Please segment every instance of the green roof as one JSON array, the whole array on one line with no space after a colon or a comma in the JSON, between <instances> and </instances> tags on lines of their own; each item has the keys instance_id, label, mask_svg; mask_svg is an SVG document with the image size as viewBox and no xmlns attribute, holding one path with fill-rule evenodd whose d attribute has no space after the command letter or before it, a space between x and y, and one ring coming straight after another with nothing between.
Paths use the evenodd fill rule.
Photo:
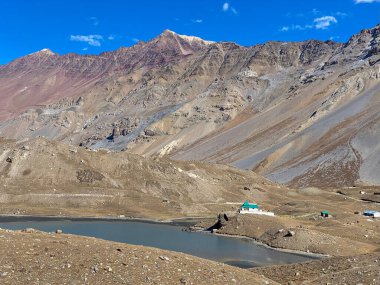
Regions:
<instances>
[{"instance_id":1,"label":"green roof","mask_svg":"<svg viewBox=\"0 0 380 285\"><path fill-rule=\"evenodd\" d=\"M320 213L325 214L329 214L329 212L327 211L323 211Z\"/></svg>"},{"instance_id":2,"label":"green roof","mask_svg":"<svg viewBox=\"0 0 380 285\"><path fill-rule=\"evenodd\" d=\"M251 209L249 208L253 209L257 209L260 207L256 204L253 204L249 203L248 199L247 202L246 200L242 206L242 208Z\"/></svg>"}]
</instances>

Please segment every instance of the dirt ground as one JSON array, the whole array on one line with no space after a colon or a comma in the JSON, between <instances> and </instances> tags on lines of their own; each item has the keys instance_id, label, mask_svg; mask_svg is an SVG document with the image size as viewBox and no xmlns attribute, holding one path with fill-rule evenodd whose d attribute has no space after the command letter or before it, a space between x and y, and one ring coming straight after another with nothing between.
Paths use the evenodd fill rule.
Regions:
<instances>
[{"instance_id":1,"label":"dirt ground","mask_svg":"<svg viewBox=\"0 0 380 285\"><path fill-rule=\"evenodd\" d=\"M255 273L223 264L194 257L189 255L140 246L135 246L96 239L63 234L45 233L28 230L23 232L17 231L0 230L0 284L103 284L157 284L161 285L170 284L279 284Z\"/></svg>"},{"instance_id":2,"label":"dirt ground","mask_svg":"<svg viewBox=\"0 0 380 285\"><path fill-rule=\"evenodd\" d=\"M266 267L251 269L251 271L265 276L282 284L335 284L362 284L371 285L380 284L380 252L368 254L351 257L339 257L296 264L276 266Z\"/></svg>"},{"instance_id":3,"label":"dirt ground","mask_svg":"<svg viewBox=\"0 0 380 285\"><path fill-rule=\"evenodd\" d=\"M20 231L0 230L0 284L173 284L306 284L365 284L372 285L380 284L380 252L362 255L345 257L337 257L298 264L293 264L255 268L250 270L242 269L180 253L172 252L148 247L136 246L90 238L57 233L44 233L30 229Z\"/></svg>"},{"instance_id":4,"label":"dirt ground","mask_svg":"<svg viewBox=\"0 0 380 285\"><path fill-rule=\"evenodd\" d=\"M380 248L380 221L376 219L369 221L364 217L358 217L361 223L353 225L345 225L340 221L328 220L306 221L302 218L286 217L270 217L254 215L234 215L224 222L223 226L216 231L220 234L234 235L248 237L272 247L314 253L323 254L331 256L346 256L374 252ZM209 220L209 223L203 222L196 226L207 228L214 224L215 220ZM335 231L330 228L335 226Z\"/></svg>"}]
</instances>

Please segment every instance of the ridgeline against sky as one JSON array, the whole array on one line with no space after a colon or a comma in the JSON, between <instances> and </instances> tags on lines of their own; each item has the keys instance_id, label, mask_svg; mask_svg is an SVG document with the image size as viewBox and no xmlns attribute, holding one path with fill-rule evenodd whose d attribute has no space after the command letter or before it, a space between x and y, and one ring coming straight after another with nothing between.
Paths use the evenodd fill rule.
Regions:
<instances>
[{"instance_id":1,"label":"ridgeline against sky","mask_svg":"<svg viewBox=\"0 0 380 285\"><path fill-rule=\"evenodd\" d=\"M70 52L96 54L105 51L117 49L121 46L130 46L140 40L147 41L168 28L180 34L195 35L207 40L236 42L241 45L252 45L272 40L281 41L299 41L309 39L344 41L351 35L362 29L375 26L380 20L380 0L332 0L309 1L299 0L285 1L281 0L259 1L225 0L205 0L182 1L157 0L133 1L109 0L58 1L36 0L28 1L17 0L13 1L0 1L0 30L1 36L0 64L6 63L16 58L48 47L55 52L62 54Z\"/></svg>"}]
</instances>

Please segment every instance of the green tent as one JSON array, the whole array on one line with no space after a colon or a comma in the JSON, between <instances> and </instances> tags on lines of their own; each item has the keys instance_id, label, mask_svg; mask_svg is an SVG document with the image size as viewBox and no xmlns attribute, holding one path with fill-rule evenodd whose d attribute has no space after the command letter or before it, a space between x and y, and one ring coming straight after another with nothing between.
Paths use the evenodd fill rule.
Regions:
<instances>
[{"instance_id":1,"label":"green tent","mask_svg":"<svg viewBox=\"0 0 380 285\"><path fill-rule=\"evenodd\" d=\"M321 216L324 217L329 217L330 213L327 211L321 211Z\"/></svg>"}]
</instances>

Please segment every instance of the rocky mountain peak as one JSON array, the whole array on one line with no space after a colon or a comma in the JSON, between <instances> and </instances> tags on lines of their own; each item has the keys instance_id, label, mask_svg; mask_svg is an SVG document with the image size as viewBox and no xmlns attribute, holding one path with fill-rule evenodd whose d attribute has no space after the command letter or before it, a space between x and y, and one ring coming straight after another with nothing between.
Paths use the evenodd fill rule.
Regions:
<instances>
[{"instance_id":1,"label":"rocky mountain peak","mask_svg":"<svg viewBox=\"0 0 380 285\"><path fill-rule=\"evenodd\" d=\"M178 34L175 32L167 29L161 34L164 36L171 36L193 43L191 42L196 42L201 43L205 45L207 45L215 43L216 42L204 40L202 38L194 36L191 36Z\"/></svg>"},{"instance_id":2,"label":"rocky mountain peak","mask_svg":"<svg viewBox=\"0 0 380 285\"><path fill-rule=\"evenodd\" d=\"M60 57L60 56L49 49L45 48L41 50L27 55L14 60L8 64L1 66L0 72L11 73L18 70L32 70L36 68L36 66L47 66L51 64Z\"/></svg>"},{"instance_id":3,"label":"rocky mountain peak","mask_svg":"<svg viewBox=\"0 0 380 285\"><path fill-rule=\"evenodd\" d=\"M357 34L353 35L349 40L347 44L348 45L353 45L357 44L368 43L374 39L374 38L378 38L380 35L380 24L371 29L365 29L361 31Z\"/></svg>"},{"instance_id":4,"label":"rocky mountain peak","mask_svg":"<svg viewBox=\"0 0 380 285\"><path fill-rule=\"evenodd\" d=\"M198 37L182 35L176 33L170 30L166 30L151 41L147 42L146 46L150 48L166 50L167 51L172 52L178 55L189 55L204 48L213 43L213 42L204 40Z\"/></svg>"},{"instance_id":5,"label":"rocky mountain peak","mask_svg":"<svg viewBox=\"0 0 380 285\"><path fill-rule=\"evenodd\" d=\"M50 50L51 49L45 48L41 50L40 49L39 53L50 55L54 55L55 53Z\"/></svg>"},{"instance_id":6,"label":"rocky mountain peak","mask_svg":"<svg viewBox=\"0 0 380 285\"><path fill-rule=\"evenodd\" d=\"M43 49L38 51L27 55L18 59L14 60L16 61L21 60L19 59L26 61L26 62L31 61L31 62L45 60L49 60L52 58L57 58L60 56L51 50L47 48L45 48Z\"/></svg>"},{"instance_id":7,"label":"rocky mountain peak","mask_svg":"<svg viewBox=\"0 0 380 285\"><path fill-rule=\"evenodd\" d=\"M53 51L47 48L45 48L43 49L38 51L31 54L29 55L45 56L51 56L56 55Z\"/></svg>"},{"instance_id":8,"label":"rocky mountain peak","mask_svg":"<svg viewBox=\"0 0 380 285\"><path fill-rule=\"evenodd\" d=\"M378 62L380 59L380 24L379 24L373 28L363 30L357 34L353 35L345 45L345 49L350 51L351 53L356 54L358 58L365 59L372 57L371 64Z\"/></svg>"}]
</instances>

